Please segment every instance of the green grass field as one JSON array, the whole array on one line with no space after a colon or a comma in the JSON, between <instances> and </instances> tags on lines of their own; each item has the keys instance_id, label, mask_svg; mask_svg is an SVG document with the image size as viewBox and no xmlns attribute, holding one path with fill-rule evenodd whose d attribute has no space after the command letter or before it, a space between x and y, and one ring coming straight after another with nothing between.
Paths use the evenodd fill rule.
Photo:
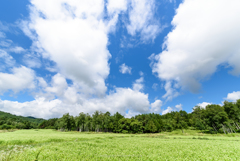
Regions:
<instances>
[{"instance_id":1,"label":"green grass field","mask_svg":"<svg viewBox=\"0 0 240 161\"><path fill-rule=\"evenodd\" d=\"M60 132L52 130L19 130L12 132L0 131L0 160L68 160L147 160L224 160L240 160L240 135L236 134L234 135L218 135L202 134L195 131L188 130L183 135L180 130L169 133L149 134L125 134L103 133L94 133L64 132Z\"/></svg>"}]
</instances>

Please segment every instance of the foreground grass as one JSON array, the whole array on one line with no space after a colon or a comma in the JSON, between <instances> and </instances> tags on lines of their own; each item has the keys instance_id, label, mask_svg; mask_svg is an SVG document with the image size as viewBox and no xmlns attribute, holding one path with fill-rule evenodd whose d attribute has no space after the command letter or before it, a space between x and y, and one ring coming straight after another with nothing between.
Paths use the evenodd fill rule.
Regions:
<instances>
[{"instance_id":1,"label":"foreground grass","mask_svg":"<svg viewBox=\"0 0 240 161\"><path fill-rule=\"evenodd\" d=\"M202 134L198 132L189 130L183 134L178 131L169 133L149 134L130 134L94 133L62 132L50 130L21 130L13 132L0 133L0 160L79 160L239 160L240 152L240 138L238 134L234 135L214 135Z\"/></svg>"}]
</instances>

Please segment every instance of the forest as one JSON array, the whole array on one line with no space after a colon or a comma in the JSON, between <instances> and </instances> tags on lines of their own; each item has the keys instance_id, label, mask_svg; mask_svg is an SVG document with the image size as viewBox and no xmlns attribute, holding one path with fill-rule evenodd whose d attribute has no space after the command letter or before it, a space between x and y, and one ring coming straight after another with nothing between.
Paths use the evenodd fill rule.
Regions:
<instances>
[{"instance_id":1,"label":"forest","mask_svg":"<svg viewBox=\"0 0 240 161\"><path fill-rule=\"evenodd\" d=\"M231 102L225 101L223 106L212 104L205 107L207 108L202 108L199 106L195 106L192 112L188 113L185 111L173 111L164 115L156 114L152 113L144 114L137 115L131 118L125 118L124 116L117 112L113 115L109 112L104 113L100 111L96 111L91 115L87 113L79 113L79 115L74 117L68 114L70 113L65 114L60 118L55 118L47 120L39 119L28 117L24 117L7 114L0 113L0 129L8 129L12 128L21 129L29 129L33 128L46 129L54 129L62 131L77 131L81 132L85 131L102 132L125 133L158 133L164 131L170 132L179 128L183 134L185 129L200 130L206 133L223 133L227 134L240 132L240 99L235 102Z\"/></svg>"},{"instance_id":2,"label":"forest","mask_svg":"<svg viewBox=\"0 0 240 161\"><path fill-rule=\"evenodd\" d=\"M240 118L240 98L236 103L225 101L223 106L218 105L214 104L208 105L205 109L198 106L194 107L192 112L188 113L185 111L174 111L170 113L163 115L151 113L138 115L134 117L130 118L125 118L118 112L113 115L112 116L109 112L103 113L99 111L95 111L92 115L81 113L78 116L74 117L68 114L63 115L61 118L57 119L58 118L46 120L39 124L39 128L53 129L57 129L63 131L77 130L78 132L85 131L105 132L124 133L157 133L162 131L166 131L170 132L177 129L181 129L184 134L184 129L194 129L203 131L209 133L233 133L240 132L240 128L239 124Z\"/></svg>"}]
</instances>

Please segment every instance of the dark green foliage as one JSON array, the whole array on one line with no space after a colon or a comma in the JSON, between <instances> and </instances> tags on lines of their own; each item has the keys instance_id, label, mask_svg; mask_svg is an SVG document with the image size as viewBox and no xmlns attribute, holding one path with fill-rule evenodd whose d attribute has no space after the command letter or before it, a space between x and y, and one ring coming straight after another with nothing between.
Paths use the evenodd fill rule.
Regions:
<instances>
[{"instance_id":1,"label":"dark green foliage","mask_svg":"<svg viewBox=\"0 0 240 161\"><path fill-rule=\"evenodd\" d=\"M205 126L202 121L203 120L197 119L195 123L195 128L198 130L205 130Z\"/></svg>"},{"instance_id":2,"label":"dark green foliage","mask_svg":"<svg viewBox=\"0 0 240 161\"><path fill-rule=\"evenodd\" d=\"M240 105L240 99L237 104L231 102L225 101L224 104L224 109L227 114L229 118L229 119L239 122L240 120L240 108L237 106Z\"/></svg>"},{"instance_id":3,"label":"dark green foliage","mask_svg":"<svg viewBox=\"0 0 240 161\"><path fill-rule=\"evenodd\" d=\"M54 119L45 120L41 123L39 124L38 128L43 129L57 129L57 126L56 128L55 124L58 119L59 118L52 118Z\"/></svg>"},{"instance_id":4,"label":"dark green foliage","mask_svg":"<svg viewBox=\"0 0 240 161\"><path fill-rule=\"evenodd\" d=\"M40 119L32 117L29 116L29 117L18 116L8 113L0 111L0 129L27 129L38 128L38 125L44 121L44 119Z\"/></svg>"}]
</instances>

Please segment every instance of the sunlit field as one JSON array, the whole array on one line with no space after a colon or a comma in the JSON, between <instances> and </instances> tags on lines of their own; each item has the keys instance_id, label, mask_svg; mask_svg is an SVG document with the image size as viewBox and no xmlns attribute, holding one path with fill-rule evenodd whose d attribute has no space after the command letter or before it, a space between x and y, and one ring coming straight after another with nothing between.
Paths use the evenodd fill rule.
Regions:
<instances>
[{"instance_id":1,"label":"sunlit field","mask_svg":"<svg viewBox=\"0 0 240 161\"><path fill-rule=\"evenodd\" d=\"M240 152L240 139L239 134L219 135L202 134L201 132L187 130L183 135L180 131L174 131L170 133L146 134L124 134L102 133L91 133L83 132L85 133L73 132L60 132L52 130L19 130L12 132L2 131L0 134L0 160L82 160L239 160Z\"/></svg>"}]
</instances>

